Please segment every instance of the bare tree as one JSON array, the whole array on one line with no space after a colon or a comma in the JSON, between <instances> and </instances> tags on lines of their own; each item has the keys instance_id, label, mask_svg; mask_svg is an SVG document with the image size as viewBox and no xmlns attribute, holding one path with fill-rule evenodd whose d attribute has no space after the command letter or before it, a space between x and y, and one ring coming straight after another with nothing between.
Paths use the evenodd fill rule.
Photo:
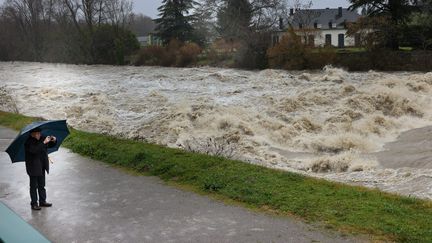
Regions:
<instances>
[{"instance_id":1,"label":"bare tree","mask_svg":"<svg viewBox=\"0 0 432 243\"><path fill-rule=\"evenodd\" d=\"M253 16L253 23L254 27L258 30L270 30L278 28L279 24L280 18L282 18L288 14L287 8L288 4L286 0L251 0L251 4L253 8L252 10Z\"/></svg>"},{"instance_id":2,"label":"bare tree","mask_svg":"<svg viewBox=\"0 0 432 243\"><path fill-rule=\"evenodd\" d=\"M104 1L105 9L104 14L106 22L110 24L115 26L124 28L130 25L131 21L132 13L132 2L128 0L106 0Z\"/></svg>"},{"instance_id":3,"label":"bare tree","mask_svg":"<svg viewBox=\"0 0 432 243\"><path fill-rule=\"evenodd\" d=\"M144 36L154 31L156 25L153 20L149 17L142 14L132 14L129 27L131 31L132 31L138 36Z\"/></svg>"},{"instance_id":4,"label":"bare tree","mask_svg":"<svg viewBox=\"0 0 432 243\"><path fill-rule=\"evenodd\" d=\"M68 10L70 15L70 17L74 24L76 28L80 33L81 35L85 35L83 33L83 31L79 22L80 16L79 17L80 13L79 12L81 7L80 6L79 0L64 0L64 3Z\"/></svg>"},{"instance_id":5,"label":"bare tree","mask_svg":"<svg viewBox=\"0 0 432 243\"><path fill-rule=\"evenodd\" d=\"M64 0L64 3L67 7L70 13L70 16L76 27L82 33L82 28L80 24L82 20L86 23L87 27L92 33L94 24L99 22L97 20L101 19L101 15L103 2L102 0Z\"/></svg>"},{"instance_id":6,"label":"bare tree","mask_svg":"<svg viewBox=\"0 0 432 243\"><path fill-rule=\"evenodd\" d=\"M131 50L128 48L124 49L122 41L135 48L139 44L133 41L134 37L124 29L129 25L132 7L131 0L7 0L0 8L0 28L2 35L0 35L0 59L7 60L50 61L94 63L95 60L114 60L113 55L122 56L123 50ZM99 54L103 53L103 49L110 45L118 36L121 36L117 49L113 50L107 55L99 55L98 59L94 58ZM99 28L102 24L107 26Z\"/></svg>"},{"instance_id":7,"label":"bare tree","mask_svg":"<svg viewBox=\"0 0 432 243\"><path fill-rule=\"evenodd\" d=\"M66 7L69 11L69 15L77 30L80 33L82 41L81 46L83 53L89 53L91 63L96 59L94 48L95 50L94 35L95 27L101 26L103 24L109 24L109 25L123 28L130 23L130 19L132 10L132 2L129 0L63 0ZM82 22L84 22L86 31L83 28Z\"/></svg>"},{"instance_id":8,"label":"bare tree","mask_svg":"<svg viewBox=\"0 0 432 243\"><path fill-rule=\"evenodd\" d=\"M44 25L50 22L52 11L53 2L49 0L7 0L4 5L4 12L3 10L4 17L8 18L13 22L20 34L21 40L23 43L27 43L27 48L30 48L31 52L31 60L35 61L40 60L43 49Z\"/></svg>"},{"instance_id":9,"label":"bare tree","mask_svg":"<svg viewBox=\"0 0 432 243\"><path fill-rule=\"evenodd\" d=\"M278 28L280 17L287 16L288 10L288 4L287 0L250 0L250 4L252 7L251 11L252 19L252 26L255 30L264 31ZM215 23L217 16L217 12L223 7L227 0L199 0L196 11L200 16L204 16L207 21Z\"/></svg>"},{"instance_id":10,"label":"bare tree","mask_svg":"<svg viewBox=\"0 0 432 243\"><path fill-rule=\"evenodd\" d=\"M291 8L296 11L293 16L290 16L288 22L290 26L295 32L297 34L301 37L304 44L312 44L311 38L315 38L319 30L314 25L313 21L319 16L319 12L311 10L312 5L313 5L312 1L294 0L292 4Z\"/></svg>"},{"instance_id":11,"label":"bare tree","mask_svg":"<svg viewBox=\"0 0 432 243\"><path fill-rule=\"evenodd\" d=\"M217 35L216 25L215 24L217 16L216 16L218 11L215 11L215 9L219 9L221 1L205 0L198 1L194 9L194 13L196 17L192 24L198 38L203 42L208 43L213 41L216 39Z\"/></svg>"}]
</instances>

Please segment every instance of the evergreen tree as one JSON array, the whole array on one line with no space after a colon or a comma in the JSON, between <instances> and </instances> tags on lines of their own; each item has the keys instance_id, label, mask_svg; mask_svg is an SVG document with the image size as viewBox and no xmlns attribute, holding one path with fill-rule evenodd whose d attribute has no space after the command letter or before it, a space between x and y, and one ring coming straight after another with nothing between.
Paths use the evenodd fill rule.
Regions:
<instances>
[{"instance_id":1,"label":"evergreen tree","mask_svg":"<svg viewBox=\"0 0 432 243\"><path fill-rule=\"evenodd\" d=\"M432 49L432 0L423 0L420 4L419 12L415 12L410 15L409 20L405 29L403 33L407 46L413 46L424 50L428 49Z\"/></svg>"},{"instance_id":2,"label":"evergreen tree","mask_svg":"<svg viewBox=\"0 0 432 243\"><path fill-rule=\"evenodd\" d=\"M350 8L352 10L362 8L362 7L367 10L363 11L370 17L374 17L378 16L383 17L387 17L390 23L382 28L382 32L384 32L387 37L386 43L387 47L394 49L399 49L400 35L401 28L405 25L407 20L411 13L417 9L418 0L350 0L351 5Z\"/></svg>"},{"instance_id":3,"label":"evergreen tree","mask_svg":"<svg viewBox=\"0 0 432 243\"><path fill-rule=\"evenodd\" d=\"M163 40L166 45L170 40L175 39L181 41L190 41L194 39L194 30L191 23L194 19L194 16L189 14L190 10L194 7L195 1L191 0L163 0L161 5L158 9L160 13L159 18L155 20L157 24L156 31L158 32L158 36Z\"/></svg>"},{"instance_id":4,"label":"evergreen tree","mask_svg":"<svg viewBox=\"0 0 432 243\"><path fill-rule=\"evenodd\" d=\"M225 0L225 4L219 11L217 16L218 20L217 25L217 29L221 36L227 39L233 40L234 39L246 40L251 30L252 14L252 6L248 0Z\"/></svg>"},{"instance_id":5,"label":"evergreen tree","mask_svg":"<svg viewBox=\"0 0 432 243\"><path fill-rule=\"evenodd\" d=\"M398 23L403 23L407 18L412 11L416 9L416 5L418 4L418 0L349 0L351 4L350 9L366 8L367 15L372 16L383 16L381 15L389 16L393 22Z\"/></svg>"}]
</instances>

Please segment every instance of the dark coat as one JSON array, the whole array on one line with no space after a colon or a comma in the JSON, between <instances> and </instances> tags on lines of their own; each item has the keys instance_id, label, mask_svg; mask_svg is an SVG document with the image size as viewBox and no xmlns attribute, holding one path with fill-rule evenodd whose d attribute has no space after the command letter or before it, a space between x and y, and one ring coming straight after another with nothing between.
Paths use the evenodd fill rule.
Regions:
<instances>
[{"instance_id":1,"label":"dark coat","mask_svg":"<svg viewBox=\"0 0 432 243\"><path fill-rule=\"evenodd\" d=\"M46 139L43 136L38 140L30 136L25 143L25 155L26 171L29 176L41 176L45 174L45 170L49 174L49 161L48 157L47 148L54 147L56 144L56 142L49 142L47 145L42 142Z\"/></svg>"}]
</instances>

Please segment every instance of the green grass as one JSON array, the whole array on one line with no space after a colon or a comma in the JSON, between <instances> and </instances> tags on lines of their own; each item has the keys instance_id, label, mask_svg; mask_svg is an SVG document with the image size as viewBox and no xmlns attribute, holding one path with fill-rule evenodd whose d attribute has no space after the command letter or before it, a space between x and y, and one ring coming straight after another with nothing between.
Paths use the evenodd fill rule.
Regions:
<instances>
[{"instance_id":1,"label":"green grass","mask_svg":"<svg viewBox=\"0 0 432 243\"><path fill-rule=\"evenodd\" d=\"M139 173L157 176L170 183L174 183L198 192L214 195L220 199L238 202L248 207L264 210L282 215L292 215L310 222L316 222L331 228L350 233L371 234L374 239L394 240L401 242L432 242L432 203L428 201L394 195L361 187L350 186L302 176L297 174L275 170L238 161L188 152L136 141L119 139L114 137L75 130L71 128L71 134L65 142L64 146L79 154L117 166L131 169ZM18 129L34 119L23 116L0 112L0 125Z\"/></svg>"},{"instance_id":2,"label":"green grass","mask_svg":"<svg viewBox=\"0 0 432 243\"><path fill-rule=\"evenodd\" d=\"M345 48L339 48L338 47L337 52L346 53L351 53L366 52L366 48L362 47L347 47Z\"/></svg>"},{"instance_id":3,"label":"green grass","mask_svg":"<svg viewBox=\"0 0 432 243\"><path fill-rule=\"evenodd\" d=\"M339 48L334 47L329 49L330 50L332 50L337 53L353 53L366 52L366 48L360 47L351 47ZM320 48L312 48L311 51L313 53L319 53L324 49Z\"/></svg>"},{"instance_id":4,"label":"green grass","mask_svg":"<svg viewBox=\"0 0 432 243\"><path fill-rule=\"evenodd\" d=\"M2 125L11 128L15 130L19 130L28 124L32 122L37 120L41 120L40 118L36 118L19 115L20 114L11 113L0 111L0 125Z\"/></svg>"},{"instance_id":5,"label":"green grass","mask_svg":"<svg viewBox=\"0 0 432 243\"><path fill-rule=\"evenodd\" d=\"M412 47L399 47L399 50L404 51L412 51L415 49Z\"/></svg>"}]
</instances>

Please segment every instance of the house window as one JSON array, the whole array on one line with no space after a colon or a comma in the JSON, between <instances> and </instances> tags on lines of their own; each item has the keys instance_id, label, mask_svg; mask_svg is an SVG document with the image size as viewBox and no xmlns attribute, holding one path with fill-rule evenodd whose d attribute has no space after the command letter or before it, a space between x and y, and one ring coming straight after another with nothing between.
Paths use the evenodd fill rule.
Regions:
<instances>
[{"instance_id":1,"label":"house window","mask_svg":"<svg viewBox=\"0 0 432 243\"><path fill-rule=\"evenodd\" d=\"M314 28L317 29L318 27L318 23L316 21L314 24Z\"/></svg>"},{"instance_id":2,"label":"house window","mask_svg":"<svg viewBox=\"0 0 432 243\"><path fill-rule=\"evenodd\" d=\"M340 48L344 48L345 46L345 35L343 34L339 34L338 37L338 47Z\"/></svg>"},{"instance_id":3,"label":"house window","mask_svg":"<svg viewBox=\"0 0 432 243\"><path fill-rule=\"evenodd\" d=\"M273 38L273 46L277 45L279 42L279 36L278 35L274 35Z\"/></svg>"},{"instance_id":4,"label":"house window","mask_svg":"<svg viewBox=\"0 0 432 243\"><path fill-rule=\"evenodd\" d=\"M330 21L328 25L330 30L331 29L333 28L333 23Z\"/></svg>"},{"instance_id":5,"label":"house window","mask_svg":"<svg viewBox=\"0 0 432 243\"><path fill-rule=\"evenodd\" d=\"M331 41L332 42L331 40L332 38L331 34L326 34L325 37L325 45L327 46L331 46L332 45Z\"/></svg>"},{"instance_id":6,"label":"house window","mask_svg":"<svg viewBox=\"0 0 432 243\"><path fill-rule=\"evenodd\" d=\"M303 28L303 24L300 23L299 25L299 29L302 29Z\"/></svg>"}]
</instances>

